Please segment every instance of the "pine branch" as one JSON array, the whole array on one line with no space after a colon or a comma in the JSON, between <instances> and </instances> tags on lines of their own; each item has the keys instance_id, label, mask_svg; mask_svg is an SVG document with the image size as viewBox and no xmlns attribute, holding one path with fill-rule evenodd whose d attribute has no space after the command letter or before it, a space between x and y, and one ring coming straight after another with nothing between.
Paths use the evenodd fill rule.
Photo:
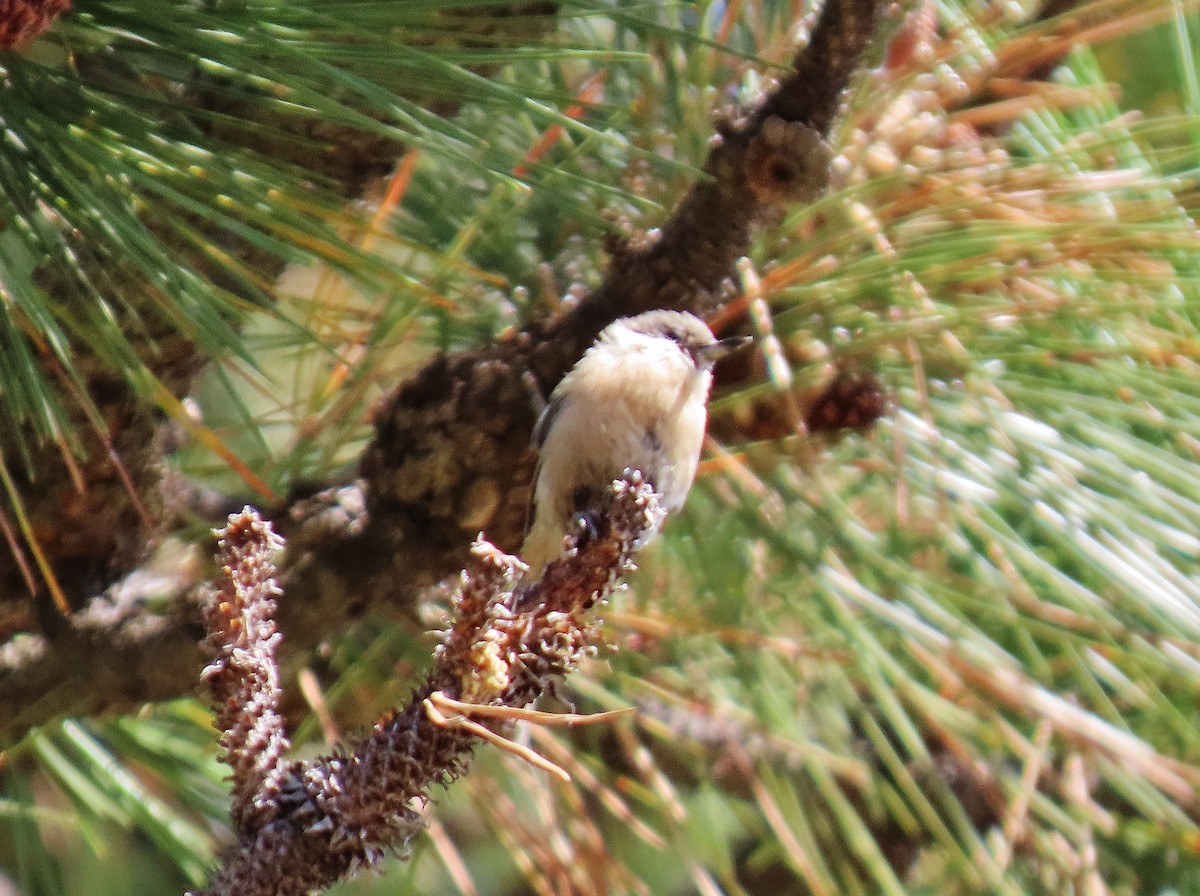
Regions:
<instances>
[{"instance_id":1,"label":"pine branch","mask_svg":"<svg viewBox=\"0 0 1200 896\"><path fill-rule=\"evenodd\" d=\"M790 78L764 100L761 112L726 129L704 168L707 178L694 185L661 229L661 236L618 251L602 284L567 314L538 324L511 340L480 349L441 356L392 395L376 414L376 438L362 460L369 516L363 535L355 538L355 554L372 558L357 591L378 576L391 579L390 569L427 569L434 581L460 565L466 534L485 528L500 545L514 545L522 532L534 459L527 445L535 414L525 377L531 371L545 396L609 321L659 306L707 312L717 306L738 258L746 253L753 229L789 202L814 198L824 188L830 158L823 142L830 124L827 113L844 90L852 67L843 54L860 59L871 38L878 7L874 0L832 0L824 8L809 48L797 54L797 70L831 72L804 85ZM821 37L843 20L851 30L838 42Z\"/></svg>"},{"instance_id":2,"label":"pine branch","mask_svg":"<svg viewBox=\"0 0 1200 896\"><path fill-rule=\"evenodd\" d=\"M269 528L251 510L232 518L222 537L224 584L208 604L209 642L218 656L204 673L212 687L228 763L234 768L233 813L239 844L204 892L213 896L298 896L327 886L405 844L423 825L413 805L428 802L430 788L464 773L476 736L469 724L454 724L437 710L438 704L458 700L482 708L525 708L595 650L597 626L589 611L604 601L632 566L632 554L661 524L664 513L650 487L635 473L614 483L610 506L598 515L597 533L572 545L534 586L519 587L525 565L480 539L474 544L455 599L455 618L435 656L434 669L406 706L377 724L369 735L346 751L311 761L282 761L287 744L275 710L279 692L273 654L278 635L270 621L276 592L268 557L279 545ZM483 732L503 725L492 711L483 721Z\"/></svg>"},{"instance_id":3,"label":"pine branch","mask_svg":"<svg viewBox=\"0 0 1200 896\"><path fill-rule=\"evenodd\" d=\"M482 529L501 547L514 547L522 531L534 465L528 441L535 417L527 377L530 372L546 395L605 324L618 317L658 307L712 311L727 288L735 260L746 253L754 229L789 203L813 198L825 188L830 155L824 143L841 94L871 41L881 4L876 0L828 0L807 47L797 53L794 73L766 96L757 112L724 126L699 180L664 224L659 237L626 246L615 254L603 283L566 315L541 322L501 344L440 356L386 400L377 414L376 435L362 462L364 482L276 512L291 543L283 585L291 596L280 619L289 652L302 652L373 607L408 603L423 589L463 566L471 538ZM0 657L0 741L20 736L27 727L66 714L128 709L142 702L178 696L191 680L178 669L203 663L195 645L196 623L184 600L177 615L152 621L153 636L139 638L137 626L125 623L120 639L70 623L62 634ZM145 669L146 678L117 675L80 687L78 669ZM169 658L158 671L141 660L148 653Z\"/></svg>"},{"instance_id":4,"label":"pine branch","mask_svg":"<svg viewBox=\"0 0 1200 896\"><path fill-rule=\"evenodd\" d=\"M338 76L293 54L292 41L264 37L235 12L188 9L181 20L164 23L129 13L102 3L82 26L70 16L65 46L45 55L72 59L69 73L14 55L7 100L17 121L0 166L14 166L0 193L0 216L31 222L10 233L16 258L25 252L39 261L30 274L17 265L5 269L2 289L15 300L0 321L0 349L9 359L1 412L0 473L6 481L7 507L0 515L8 550L0 550L0 592L15 596L0 605L0 639L15 631L39 631L57 639L64 617L143 563L180 514L165 475L180 425L192 424L179 402L210 358L245 353L237 328L244 312L274 303L273 286L288 262L321 260L355 268L364 283L380 275L382 265L335 232L352 219L339 211L390 169L412 135L356 94L314 98L300 81ZM475 20L459 16L435 31L438 40L487 45L544 30L554 21L552 5L491 6ZM0 1L0 47L27 42L70 7L65 0ZM341 34L320 11L297 9L294 32L351 43L362 21L350 19ZM247 28L249 39L229 56L203 44L228 28ZM496 63L453 72L486 85ZM454 115L461 102L440 97L428 118ZM296 101L279 106L265 84L283 82ZM84 125L70 118L74 107L91 109ZM219 75L195 63L221 57ZM414 45L431 37L412 33Z\"/></svg>"}]
</instances>

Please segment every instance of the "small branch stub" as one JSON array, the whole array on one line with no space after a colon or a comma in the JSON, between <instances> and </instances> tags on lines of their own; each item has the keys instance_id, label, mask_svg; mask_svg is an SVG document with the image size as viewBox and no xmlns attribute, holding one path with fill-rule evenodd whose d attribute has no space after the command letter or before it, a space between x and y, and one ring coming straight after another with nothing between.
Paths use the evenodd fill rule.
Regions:
<instances>
[{"instance_id":1,"label":"small branch stub","mask_svg":"<svg viewBox=\"0 0 1200 896\"><path fill-rule=\"evenodd\" d=\"M812 202L826 190L832 151L820 133L802 122L789 122L771 115L749 143L744 160L746 183L758 199L768 205L780 205L793 202Z\"/></svg>"}]
</instances>

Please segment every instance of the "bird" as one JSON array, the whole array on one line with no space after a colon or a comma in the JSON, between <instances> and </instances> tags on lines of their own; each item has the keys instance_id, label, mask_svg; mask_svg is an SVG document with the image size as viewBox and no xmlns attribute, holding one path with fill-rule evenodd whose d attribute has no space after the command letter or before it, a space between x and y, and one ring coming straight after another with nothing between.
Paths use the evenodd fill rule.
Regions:
<instances>
[{"instance_id":1,"label":"bird","mask_svg":"<svg viewBox=\"0 0 1200 896\"><path fill-rule=\"evenodd\" d=\"M718 359L749 340L748 336L717 340L706 323L688 311L654 310L613 321L605 328L552 393L535 426L532 440L539 453L529 526L519 556L530 566L526 581L537 581L546 565L563 554L565 536L577 518L597 508L609 494L614 480L635 469L654 489L668 514L682 508L695 477L705 431L713 365Z\"/></svg>"}]
</instances>

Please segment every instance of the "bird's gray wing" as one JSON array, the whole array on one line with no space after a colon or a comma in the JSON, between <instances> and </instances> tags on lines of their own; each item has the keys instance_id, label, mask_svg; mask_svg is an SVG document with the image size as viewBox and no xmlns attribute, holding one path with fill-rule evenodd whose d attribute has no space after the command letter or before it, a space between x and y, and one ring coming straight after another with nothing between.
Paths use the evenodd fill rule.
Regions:
<instances>
[{"instance_id":1,"label":"bird's gray wing","mask_svg":"<svg viewBox=\"0 0 1200 896\"><path fill-rule=\"evenodd\" d=\"M525 523L525 535L528 535L536 514L536 488L542 465L542 458L540 454L552 425L560 414L564 406L564 401L560 395L552 395L551 399L543 409L536 422L532 434L531 442L533 447L539 451L539 455L533 481L534 485L534 491L528 504Z\"/></svg>"},{"instance_id":2,"label":"bird's gray wing","mask_svg":"<svg viewBox=\"0 0 1200 896\"><path fill-rule=\"evenodd\" d=\"M542 411L535 424L532 435L532 444L534 448L540 451L553 424L563 409L564 403L561 395L553 395Z\"/></svg>"}]
</instances>

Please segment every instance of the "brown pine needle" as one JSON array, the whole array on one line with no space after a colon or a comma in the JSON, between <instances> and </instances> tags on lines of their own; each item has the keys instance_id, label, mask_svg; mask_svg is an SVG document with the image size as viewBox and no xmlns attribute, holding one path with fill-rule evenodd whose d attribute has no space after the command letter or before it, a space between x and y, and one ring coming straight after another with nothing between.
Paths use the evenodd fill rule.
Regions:
<instances>
[{"instance_id":1,"label":"brown pine needle","mask_svg":"<svg viewBox=\"0 0 1200 896\"><path fill-rule=\"evenodd\" d=\"M71 608L50 563L42 549L24 509L19 493L14 483L2 454L0 454L0 480L9 499L11 509L16 518L17 525L50 593L56 607L65 617L71 613Z\"/></svg>"},{"instance_id":2,"label":"brown pine needle","mask_svg":"<svg viewBox=\"0 0 1200 896\"><path fill-rule=\"evenodd\" d=\"M9 548L11 556L19 569L30 594L36 593L37 584L27 558L14 531L6 513L0 507L0 530Z\"/></svg>"},{"instance_id":3,"label":"brown pine needle","mask_svg":"<svg viewBox=\"0 0 1200 896\"><path fill-rule=\"evenodd\" d=\"M430 812L428 823L427 833L437 853L459 893L463 896L478 896L479 892L472 879L461 854L437 817Z\"/></svg>"},{"instance_id":4,"label":"brown pine needle","mask_svg":"<svg viewBox=\"0 0 1200 896\"><path fill-rule=\"evenodd\" d=\"M326 701L323 690L316 676L308 666L299 671L297 678L298 685L302 696L317 719L327 744L332 745L340 739L340 734Z\"/></svg>"},{"instance_id":5,"label":"brown pine needle","mask_svg":"<svg viewBox=\"0 0 1200 896\"><path fill-rule=\"evenodd\" d=\"M489 818L491 828L503 844L508 854L525 878L533 892L541 896L555 896L558 892L549 877L549 872L554 866L554 856L546 846L544 837L536 837L520 823L521 813L508 794L495 784L476 777L472 781L477 790L475 801L481 813Z\"/></svg>"},{"instance_id":6,"label":"brown pine needle","mask_svg":"<svg viewBox=\"0 0 1200 896\"><path fill-rule=\"evenodd\" d=\"M687 820L688 811L671 781L658 765L650 751L635 736L634 732L625 726L617 726L613 730L629 762L638 772L642 780L657 796L674 821L681 824Z\"/></svg>"},{"instance_id":7,"label":"brown pine needle","mask_svg":"<svg viewBox=\"0 0 1200 896\"><path fill-rule=\"evenodd\" d=\"M1032 748L1028 753L1017 790L1004 814L999 842L995 854L996 864L1003 872L1011 862L1016 846L1028 837L1028 819L1030 802L1037 789L1038 781L1046 764L1047 754L1053 730L1047 721L1043 720L1038 723L1033 737Z\"/></svg>"},{"instance_id":8,"label":"brown pine needle","mask_svg":"<svg viewBox=\"0 0 1200 896\"><path fill-rule=\"evenodd\" d=\"M833 896L833 891L826 886L825 878L821 874L797 837L779 806L756 771L750 758L741 748L736 748L735 757L737 764L742 770L767 823L776 836L781 847L795 869L802 875L810 890L818 896Z\"/></svg>"},{"instance_id":9,"label":"brown pine needle","mask_svg":"<svg viewBox=\"0 0 1200 896\"><path fill-rule=\"evenodd\" d=\"M633 834L656 849L665 849L668 843L632 810L615 790L601 781L563 744L550 732L535 728L530 731L533 737L545 751L554 753L557 761L566 768L578 784L588 789L617 820L626 825Z\"/></svg>"},{"instance_id":10,"label":"brown pine needle","mask_svg":"<svg viewBox=\"0 0 1200 896\"><path fill-rule=\"evenodd\" d=\"M153 385L154 399L159 408L171 419L177 423L192 437L222 459L255 493L269 501L275 502L280 498L261 478L257 476L215 432L203 424L196 421L187 411L177 397L156 381Z\"/></svg>"},{"instance_id":11,"label":"brown pine needle","mask_svg":"<svg viewBox=\"0 0 1200 896\"><path fill-rule=\"evenodd\" d=\"M477 736L500 749L513 755L532 765L557 777L565 783L570 783L571 779L568 773L560 767L542 757L532 750L502 736L479 724L463 716L448 718L436 706L432 698L426 698L423 702L428 717L438 726L452 728L460 728Z\"/></svg>"},{"instance_id":12,"label":"brown pine needle","mask_svg":"<svg viewBox=\"0 0 1200 896\"><path fill-rule=\"evenodd\" d=\"M103 446L115 471L123 486L134 510L143 525L149 528L153 527L151 515L147 511L123 461L113 444L108 428L92 401L52 355L47 357L62 386L71 394L84 414L92 431ZM82 494L87 492L84 475L80 470L70 448L56 428L56 443L60 450L60 455L69 473L76 491Z\"/></svg>"},{"instance_id":13,"label":"brown pine needle","mask_svg":"<svg viewBox=\"0 0 1200 896\"><path fill-rule=\"evenodd\" d=\"M509 721L525 721L548 727L572 727L590 724L601 724L635 713L636 707L630 707L592 714L552 713L523 708L467 703L450 697L443 692L437 691L426 699L440 709L451 709L468 716L472 715Z\"/></svg>"}]
</instances>

